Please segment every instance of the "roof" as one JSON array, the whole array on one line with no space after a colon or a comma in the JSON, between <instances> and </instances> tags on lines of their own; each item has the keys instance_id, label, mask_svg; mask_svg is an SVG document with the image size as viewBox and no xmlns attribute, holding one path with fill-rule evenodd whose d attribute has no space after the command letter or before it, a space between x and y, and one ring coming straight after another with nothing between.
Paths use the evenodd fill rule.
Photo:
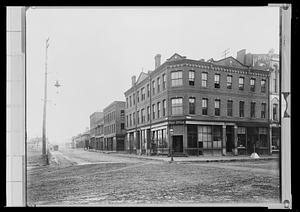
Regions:
<instances>
[{"instance_id":1,"label":"roof","mask_svg":"<svg viewBox=\"0 0 300 212\"><path fill-rule=\"evenodd\" d=\"M236 59L231 56L228 57L217 61L212 61L212 63L219 65L227 66L230 67L242 68L246 68L250 67L243 64Z\"/></svg>"}]
</instances>

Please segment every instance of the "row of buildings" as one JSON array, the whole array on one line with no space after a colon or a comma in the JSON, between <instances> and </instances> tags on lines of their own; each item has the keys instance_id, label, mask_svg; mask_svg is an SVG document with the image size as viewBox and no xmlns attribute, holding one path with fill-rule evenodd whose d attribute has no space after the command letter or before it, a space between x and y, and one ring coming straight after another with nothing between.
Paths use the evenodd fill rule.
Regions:
<instances>
[{"instance_id":1,"label":"row of buildings","mask_svg":"<svg viewBox=\"0 0 300 212\"><path fill-rule=\"evenodd\" d=\"M130 88L124 92L125 101L114 101L101 112L95 112L90 117L90 130L73 138L73 147L110 151L121 151L131 153L151 155L155 154L176 155L204 155L251 154L254 150L259 154L269 154L279 150L280 137L279 132L280 123L279 108L279 56L272 51L264 55L246 54L246 50L242 50L237 53L237 58L229 57L216 61L212 59L206 61L202 60L192 60L178 54L175 54L161 64L161 55L155 55L155 70L146 72L141 72L138 78L132 75Z\"/></svg>"}]
</instances>

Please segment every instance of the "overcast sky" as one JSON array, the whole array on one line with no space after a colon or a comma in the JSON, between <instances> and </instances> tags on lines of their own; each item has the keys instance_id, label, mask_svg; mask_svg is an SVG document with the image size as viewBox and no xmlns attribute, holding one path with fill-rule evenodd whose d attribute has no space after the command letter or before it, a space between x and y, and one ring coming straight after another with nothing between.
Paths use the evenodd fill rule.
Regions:
<instances>
[{"instance_id":1,"label":"overcast sky","mask_svg":"<svg viewBox=\"0 0 300 212\"><path fill-rule=\"evenodd\" d=\"M160 7L113 7L77 8L73 7L69 9L53 8L37 8L28 10L26 16L27 44L27 128L29 137L42 135L42 122L45 62L45 39L50 36L50 45L48 49L48 91L47 124L47 135L51 143L65 142L73 136L84 131L89 125L89 115L95 111L100 111L113 101L120 100L125 101L124 92L130 88L132 75L138 76L142 70L146 71L154 69L154 56L158 53L162 55L162 63L175 53L185 56L190 59L222 59L224 49L230 49L230 56L236 57L236 52L242 48L252 53L267 53L272 47L277 54L279 50L279 7ZM57 79L63 85L57 90L54 84Z\"/></svg>"}]
</instances>

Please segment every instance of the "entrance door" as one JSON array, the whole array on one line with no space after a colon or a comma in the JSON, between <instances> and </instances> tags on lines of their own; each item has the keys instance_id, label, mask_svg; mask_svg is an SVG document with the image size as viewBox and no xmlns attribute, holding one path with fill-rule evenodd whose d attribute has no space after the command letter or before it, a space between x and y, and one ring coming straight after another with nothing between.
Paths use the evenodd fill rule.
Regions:
<instances>
[{"instance_id":1,"label":"entrance door","mask_svg":"<svg viewBox=\"0 0 300 212\"><path fill-rule=\"evenodd\" d=\"M226 129L226 152L232 152L233 147L234 149L233 133L233 127L231 126L227 126Z\"/></svg>"},{"instance_id":2,"label":"entrance door","mask_svg":"<svg viewBox=\"0 0 300 212\"><path fill-rule=\"evenodd\" d=\"M183 151L183 136L181 135L178 136L177 134L176 136L172 136L173 140L173 147L174 153L182 153Z\"/></svg>"}]
</instances>

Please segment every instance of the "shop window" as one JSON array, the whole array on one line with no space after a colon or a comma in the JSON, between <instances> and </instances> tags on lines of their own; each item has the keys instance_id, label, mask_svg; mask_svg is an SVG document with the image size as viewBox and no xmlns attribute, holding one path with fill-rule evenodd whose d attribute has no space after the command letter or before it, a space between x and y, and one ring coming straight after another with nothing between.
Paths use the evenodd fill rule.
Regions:
<instances>
[{"instance_id":1,"label":"shop window","mask_svg":"<svg viewBox=\"0 0 300 212\"><path fill-rule=\"evenodd\" d=\"M211 149L212 147L212 130L211 126L198 126L198 137L199 147L201 146L205 149Z\"/></svg>"},{"instance_id":2,"label":"shop window","mask_svg":"<svg viewBox=\"0 0 300 212\"><path fill-rule=\"evenodd\" d=\"M246 147L246 128L244 127L238 127L238 133L237 131L238 137L238 144L237 142L238 147Z\"/></svg>"}]
</instances>

